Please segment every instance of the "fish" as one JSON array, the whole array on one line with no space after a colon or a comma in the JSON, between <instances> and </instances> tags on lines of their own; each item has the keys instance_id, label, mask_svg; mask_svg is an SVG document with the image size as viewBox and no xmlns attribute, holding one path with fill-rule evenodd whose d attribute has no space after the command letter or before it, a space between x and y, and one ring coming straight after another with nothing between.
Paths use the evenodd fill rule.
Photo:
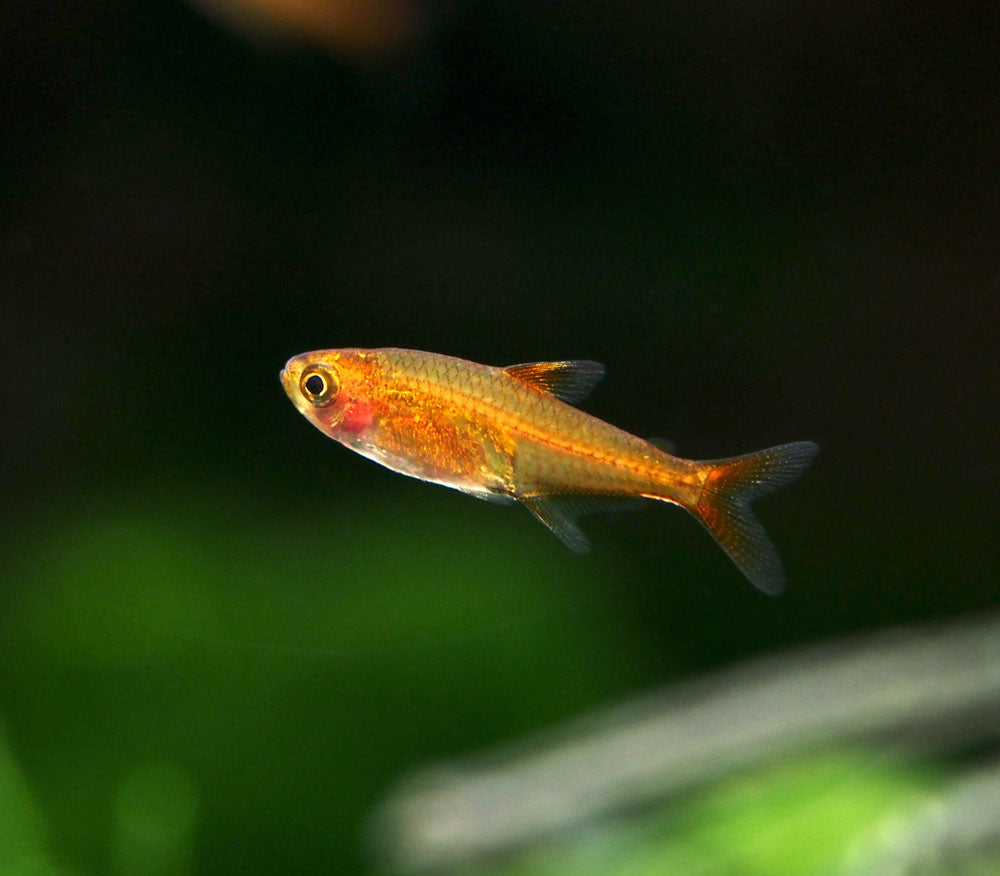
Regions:
<instances>
[{"instance_id":1,"label":"fish","mask_svg":"<svg viewBox=\"0 0 1000 876\"><path fill-rule=\"evenodd\" d=\"M586 514L650 499L683 507L705 527L750 582L761 591L775 596L786 588L786 578L779 555L750 506L753 501L796 479L811 463L819 448L813 441L796 441L735 457L694 461L673 455L663 440L639 438L576 407L606 373L602 364L587 360L536 362L497 367L440 354L397 348L348 348L308 351L289 359L280 375L286 394L301 414L328 437L395 472L465 492L477 498L519 502L573 551L586 552L591 545L577 521Z\"/></svg>"}]
</instances>

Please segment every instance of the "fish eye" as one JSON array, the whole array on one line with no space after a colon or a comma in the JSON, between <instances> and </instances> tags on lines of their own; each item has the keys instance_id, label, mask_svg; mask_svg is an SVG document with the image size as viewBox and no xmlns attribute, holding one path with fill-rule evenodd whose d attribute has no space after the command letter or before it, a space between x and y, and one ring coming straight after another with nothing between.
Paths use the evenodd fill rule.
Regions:
<instances>
[{"instance_id":1,"label":"fish eye","mask_svg":"<svg viewBox=\"0 0 1000 876\"><path fill-rule=\"evenodd\" d=\"M310 395L317 396L322 394L326 387L325 380L318 374L311 374L306 380L304 384L305 389Z\"/></svg>"},{"instance_id":2,"label":"fish eye","mask_svg":"<svg viewBox=\"0 0 1000 876\"><path fill-rule=\"evenodd\" d=\"M339 382L335 374L322 366L313 366L303 372L300 381L300 388L303 394L309 402L318 407L329 405L335 398L339 390Z\"/></svg>"}]
</instances>

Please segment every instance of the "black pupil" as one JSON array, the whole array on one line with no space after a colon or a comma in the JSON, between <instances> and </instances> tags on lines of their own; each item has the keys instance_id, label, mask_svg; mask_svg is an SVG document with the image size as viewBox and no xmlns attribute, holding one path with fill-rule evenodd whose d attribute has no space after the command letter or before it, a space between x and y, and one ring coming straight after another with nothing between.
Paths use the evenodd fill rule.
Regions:
<instances>
[{"instance_id":1,"label":"black pupil","mask_svg":"<svg viewBox=\"0 0 1000 876\"><path fill-rule=\"evenodd\" d=\"M304 384L306 391L312 396L318 396L322 394L326 385L324 379L316 373L307 378Z\"/></svg>"}]
</instances>

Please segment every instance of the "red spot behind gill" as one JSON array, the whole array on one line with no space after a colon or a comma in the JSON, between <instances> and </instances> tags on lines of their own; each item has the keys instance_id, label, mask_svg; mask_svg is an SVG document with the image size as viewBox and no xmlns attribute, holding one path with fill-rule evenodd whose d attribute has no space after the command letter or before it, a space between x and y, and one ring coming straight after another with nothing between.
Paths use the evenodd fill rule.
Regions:
<instances>
[{"instance_id":1,"label":"red spot behind gill","mask_svg":"<svg viewBox=\"0 0 1000 876\"><path fill-rule=\"evenodd\" d=\"M371 424L373 416L373 409L371 404L363 400L351 400L346 407L340 425L342 430L348 432L361 432Z\"/></svg>"}]
</instances>

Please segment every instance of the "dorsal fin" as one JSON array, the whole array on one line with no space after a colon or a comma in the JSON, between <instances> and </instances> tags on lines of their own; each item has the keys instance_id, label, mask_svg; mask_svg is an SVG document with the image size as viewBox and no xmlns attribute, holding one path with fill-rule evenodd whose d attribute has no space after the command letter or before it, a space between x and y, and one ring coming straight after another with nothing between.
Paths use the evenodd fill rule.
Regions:
<instances>
[{"instance_id":1,"label":"dorsal fin","mask_svg":"<svg viewBox=\"0 0 1000 876\"><path fill-rule=\"evenodd\" d=\"M509 366L503 369L505 373L536 389L570 403L576 403L585 398L604 375L605 371L604 366L599 363L588 360L569 360L565 361L527 363Z\"/></svg>"}]
</instances>

